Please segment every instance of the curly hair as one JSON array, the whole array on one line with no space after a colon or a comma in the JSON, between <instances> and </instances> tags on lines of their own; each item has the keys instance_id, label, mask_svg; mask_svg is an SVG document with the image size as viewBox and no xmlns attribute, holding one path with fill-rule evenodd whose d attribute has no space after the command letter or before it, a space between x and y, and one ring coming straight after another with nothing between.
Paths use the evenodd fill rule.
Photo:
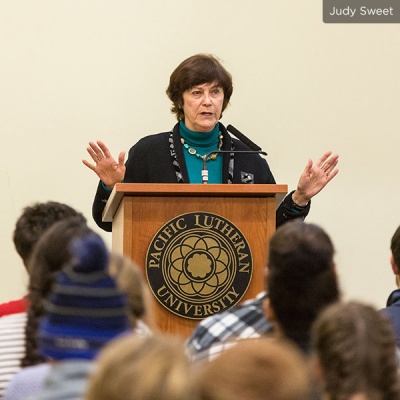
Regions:
<instances>
[{"instance_id":1,"label":"curly hair","mask_svg":"<svg viewBox=\"0 0 400 400\"><path fill-rule=\"evenodd\" d=\"M369 400L400 400L400 386L397 363L396 348L394 336L390 322L372 306L356 302L337 303L328 307L318 318L312 327L312 343L322 371L324 389L330 400L347 400L351 395L363 393Z\"/></svg>"},{"instance_id":2,"label":"curly hair","mask_svg":"<svg viewBox=\"0 0 400 400\"><path fill-rule=\"evenodd\" d=\"M34 246L44 232L52 225L56 222L65 218L77 216L84 222L86 221L85 217L80 213L71 207L65 204L53 201L49 201L44 203L36 203L30 206L25 207L21 215L18 219L14 228L13 237L14 244L17 251L26 266L27 265Z\"/></svg>"},{"instance_id":3,"label":"curly hair","mask_svg":"<svg viewBox=\"0 0 400 400\"><path fill-rule=\"evenodd\" d=\"M179 121L184 119L184 114L182 109L183 101L183 93L194 86L216 81L223 90L224 94L224 99L222 109L223 112L228 105L233 91L232 79L231 75L221 64L215 56L207 54L198 54L188 58L179 64L177 68L173 72L170 77L170 81L166 93L172 102L171 112L176 114L177 120Z\"/></svg>"}]
</instances>

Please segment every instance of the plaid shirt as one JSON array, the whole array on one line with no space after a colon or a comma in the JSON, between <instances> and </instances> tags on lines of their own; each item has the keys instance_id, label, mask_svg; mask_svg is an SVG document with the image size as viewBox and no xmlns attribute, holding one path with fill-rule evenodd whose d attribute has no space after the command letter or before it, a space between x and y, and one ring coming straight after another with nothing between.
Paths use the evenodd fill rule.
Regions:
<instances>
[{"instance_id":1,"label":"plaid shirt","mask_svg":"<svg viewBox=\"0 0 400 400\"><path fill-rule=\"evenodd\" d=\"M226 311L212 315L199 323L186 342L186 348L193 362L201 359L213 357L211 353L219 353L221 349L231 346L233 341L241 339L261 337L261 335L272 331L272 325L264 316L262 305L263 301L267 296L266 292L262 292L255 298L244 302Z\"/></svg>"}]
</instances>

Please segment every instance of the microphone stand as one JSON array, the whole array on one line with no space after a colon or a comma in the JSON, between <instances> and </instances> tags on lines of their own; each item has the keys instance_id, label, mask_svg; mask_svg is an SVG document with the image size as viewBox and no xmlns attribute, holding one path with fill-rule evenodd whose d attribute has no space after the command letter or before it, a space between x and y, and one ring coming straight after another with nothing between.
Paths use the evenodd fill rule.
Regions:
<instances>
[{"instance_id":1,"label":"microphone stand","mask_svg":"<svg viewBox=\"0 0 400 400\"><path fill-rule=\"evenodd\" d=\"M209 156L213 154L224 153L231 153L236 154L234 153L251 154L257 154L266 155L268 154L264 151L258 150L216 150L208 153L203 157L202 178L202 184L208 184L208 175L207 162L209 158Z\"/></svg>"}]
</instances>

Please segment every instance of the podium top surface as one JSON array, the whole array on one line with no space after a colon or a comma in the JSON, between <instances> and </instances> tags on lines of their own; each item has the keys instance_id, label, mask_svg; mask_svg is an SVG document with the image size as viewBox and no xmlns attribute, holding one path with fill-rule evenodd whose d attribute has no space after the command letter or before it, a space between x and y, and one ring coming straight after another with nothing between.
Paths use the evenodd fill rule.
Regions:
<instances>
[{"instance_id":1,"label":"podium top surface","mask_svg":"<svg viewBox=\"0 0 400 400\"><path fill-rule=\"evenodd\" d=\"M103 221L111 221L124 196L163 196L168 197L172 196L185 197L201 196L205 197L209 196L214 197L275 197L280 200L288 193L288 186L285 184L191 184L173 183L169 184L161 183L120 183L115 185L103 213Z\"/></svg>"}]
</instances>

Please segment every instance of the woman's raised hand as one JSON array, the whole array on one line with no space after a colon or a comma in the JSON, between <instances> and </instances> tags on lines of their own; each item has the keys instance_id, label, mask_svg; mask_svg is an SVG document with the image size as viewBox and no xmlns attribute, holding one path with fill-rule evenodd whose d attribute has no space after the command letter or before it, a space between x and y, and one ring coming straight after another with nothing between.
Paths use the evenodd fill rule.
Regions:
<instances>
[{"instance_id":1,"label":"woman's raised hand","mask_svg":"<svg viewBox=\"0 0 400 400\"><path fill-rule=\"evenodd\" d=\"M124 178L126 168L124 163L125 155L124 151L121 152L118 157L118 162L112 157L108 148L102 141L98 140L97 142L89 142L87 149L88 152L94 162L94 164L86 160L82 160L83 164L96 173L100 179L106 186L107 188L112 189L116 183L121 182Z\"/></svg>"},{"instance_id":2,"label":"woman's raised hand","mask_svg":"<svg viewBox=\"0 0 400 400\"><path fill-rule=\"evenodd\" d=\"M339 171L337 167L339 155L335 154L333 156L331 151L326 151L314 164L312 160L309 160L303 172L300 177L296 191L293 193L292 198L295 203L301 206L305 205L313 197L317 194L336 176Z\"/></svg>"}]
</instances>

